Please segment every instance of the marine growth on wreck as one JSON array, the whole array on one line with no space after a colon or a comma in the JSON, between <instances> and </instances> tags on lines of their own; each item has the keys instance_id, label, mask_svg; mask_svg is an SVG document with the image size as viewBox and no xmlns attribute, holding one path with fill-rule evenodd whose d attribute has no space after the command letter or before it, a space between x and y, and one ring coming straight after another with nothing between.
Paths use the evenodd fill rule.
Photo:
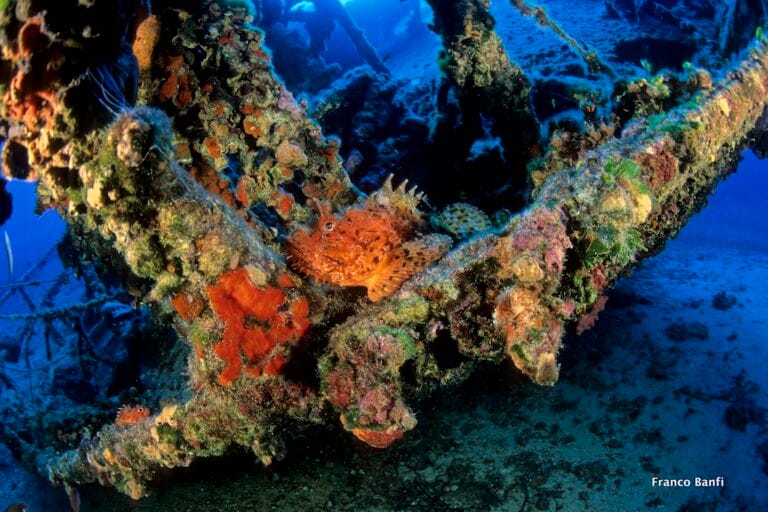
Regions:
<instances>
[{"instance_id":1,"label":"marine growth on wreck","mask_svg":"<svg viewBox=\"0 0 768 512\"><path fill-rule=\"evenodd\" d=\"M717 182L735 170L744 148L765 155L768 97L768 31L764 4L725 0L706 2L583 2L582 11L624 31L625 37L584 37L584 23L557 18L562 2L439 0L395 2L352 1L0 0L0 134L3 138L0 224L14 211L6 183L35 183L37 212L54 211L66 222L62 239L27 268L13 267L14 248L25 242L4 235L10 278L0 289L0 307L17 299L27 310L1 309L14 340L3 341L1 440L26 468L63 487L74 510L79 508L81 487L96 482L139 500L166 471L245 448L266 465L287 457L305 432L339 429L349 433L345 442L391 449L419 428L419 409L433 395L505 364L538 386L557 385L564 342L593 328L616 281L662 249L706 203ZM50 390L49 404L24 400L29 387ZM59 277L43 283L35 273L56 264ZM512 24L527 27L527 40L513 33ZM27 372L24 378L5 373L5 367Z\"/></svg>"}]
</instances>

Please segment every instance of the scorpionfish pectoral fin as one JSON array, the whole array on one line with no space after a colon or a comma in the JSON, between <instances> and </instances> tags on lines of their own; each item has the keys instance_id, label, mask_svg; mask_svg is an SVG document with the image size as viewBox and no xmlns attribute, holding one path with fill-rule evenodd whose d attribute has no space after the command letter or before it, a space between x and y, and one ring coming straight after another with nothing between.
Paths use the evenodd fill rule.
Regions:
<instances>
[{"instance_id":1,"label":"scorpionfish pectoral fin","mask_svg":"<svg viewBox=\"0 0 768 512\"><path fill-rule=\"evenodd\" d=\"M405 242L398 249L390 258L388 264L383 272L376 272L366 284L368 297L371 301L376 302L394 293L406 280L420 272L425 268L440 259L450 248L452 244L452 238L443 235L431 234Z\"/></svg>"}]
</instances>

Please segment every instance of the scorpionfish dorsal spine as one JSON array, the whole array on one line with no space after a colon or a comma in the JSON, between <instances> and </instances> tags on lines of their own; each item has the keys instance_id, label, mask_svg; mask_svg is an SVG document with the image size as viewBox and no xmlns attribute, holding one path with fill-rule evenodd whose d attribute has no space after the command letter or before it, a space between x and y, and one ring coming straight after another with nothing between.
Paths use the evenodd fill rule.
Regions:
<instances>
[{"instance_id":1,"label":"scorpionfish dorsal spine","mask_svg":"<svg viewBox=\"0 0 768 512\"><path fill-rule=\"evenodd\" d=\"M452 242L450 237L435 234L419 235L418 228L424 223L417 206L422 197L412 189L406 192L405 181L397 189L393 189L390 176L381 189L354 206L334 215L328 203L317 203L318 217L313 227L309 229L302 227L296 230L287 241L288 254L294 266L303 273L319 281L340 286L362 286L367 288L368 299L375 302L392 294L408 279L439 259L449 250Z\"/></svg>"}]
</instances>

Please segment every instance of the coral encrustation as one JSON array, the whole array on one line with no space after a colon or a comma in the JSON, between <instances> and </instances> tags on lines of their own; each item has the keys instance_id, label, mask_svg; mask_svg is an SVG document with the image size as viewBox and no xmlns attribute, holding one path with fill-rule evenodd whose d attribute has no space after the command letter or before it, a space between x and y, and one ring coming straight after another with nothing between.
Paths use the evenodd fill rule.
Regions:
<instances>
[{"instance_id":1,"label":"coral encrustation","mask_svg":"<svg viewBox=\"0 0 768 512\"><path fill-rule=\"evenodd\" d=\"M263 375L277 375L287 360L287 347L301 337L309 326L309 303L306 297L301 296L289 302L284 288L267 285L261 289L252 283L245 268L238 268L222 275L216 284L208 287L207 292L212 309L225 326L221 341L214 346L214 351L226 364L218 378L219 384L228 385L239 377L243 368L245 372L255 377Z\"/></svg>"}]
</instances>

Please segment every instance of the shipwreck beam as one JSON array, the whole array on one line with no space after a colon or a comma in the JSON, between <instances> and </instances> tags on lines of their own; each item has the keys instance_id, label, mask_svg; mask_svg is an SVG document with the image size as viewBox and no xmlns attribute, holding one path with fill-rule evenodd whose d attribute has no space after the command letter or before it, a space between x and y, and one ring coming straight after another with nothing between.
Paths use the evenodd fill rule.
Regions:
<instances>
[{"instance_id":1,"label":"shipwreck beam","mask_svg":"<svg viewBox=\"0 0 768 512\"><path fill-rule=\"evenodd\" d=\"M440 160L439 166L446 169L439 178L447 175L459 182L467 179L463 173L473 141L489 136L499 138L503 152L503 180L497 186L508 197L517 197L519 204L504 205L518 211L523 205L523 198L527 183L526 165L541 152L538 122L533 113L530 100L531 84L521 68L510 59L499 36L494 30L495 20L489 11L490 0L455 1L451 0L427 0L434 13L433 30L441 37L443 49L438 61L444 76L443 89L449 88L455 91L460 112L458 116L441 99L437 102L442 111L433 137L438 148L451 148L450 154L444 155L440 152L432 157ZM448 174L448 169L453 169L454 175Z\"/></svg>"},{"instance_id":2,"label":"shipwreck beam","mask_svg":"<svg viewBox=\"0 0 768 512\"><path fill-rule=\"evenodd\" d=\"M736 169L740 153L766 126L768 79L768 44L757 42L746 59L727 73L724 81L671 112L636 121L626 128L623 135L586 154L575 167L557 172L544 183L526 212L513 217L499 233L485 235L460 245L429 270L408 282L399 292L384 303L368 307L331 331L330 346L321 367L325 393L337 409L346 428L370 444L385 447L416 425L407 399L430 387L459 379L472 371L477 361L502 359L506 355L537 384L552 385L559 379L557 356L566 327L574 323L577 334L591 327L607 299L605 293L619 276L630 272L642 259L659 251L703 205L718 181ZM454 361L462 361L459 367L441 368L437 354L445 350L443 331L458 342ZM407 364L413 376L408 384L399 376Z\"/></svg>"}]
</instances>

